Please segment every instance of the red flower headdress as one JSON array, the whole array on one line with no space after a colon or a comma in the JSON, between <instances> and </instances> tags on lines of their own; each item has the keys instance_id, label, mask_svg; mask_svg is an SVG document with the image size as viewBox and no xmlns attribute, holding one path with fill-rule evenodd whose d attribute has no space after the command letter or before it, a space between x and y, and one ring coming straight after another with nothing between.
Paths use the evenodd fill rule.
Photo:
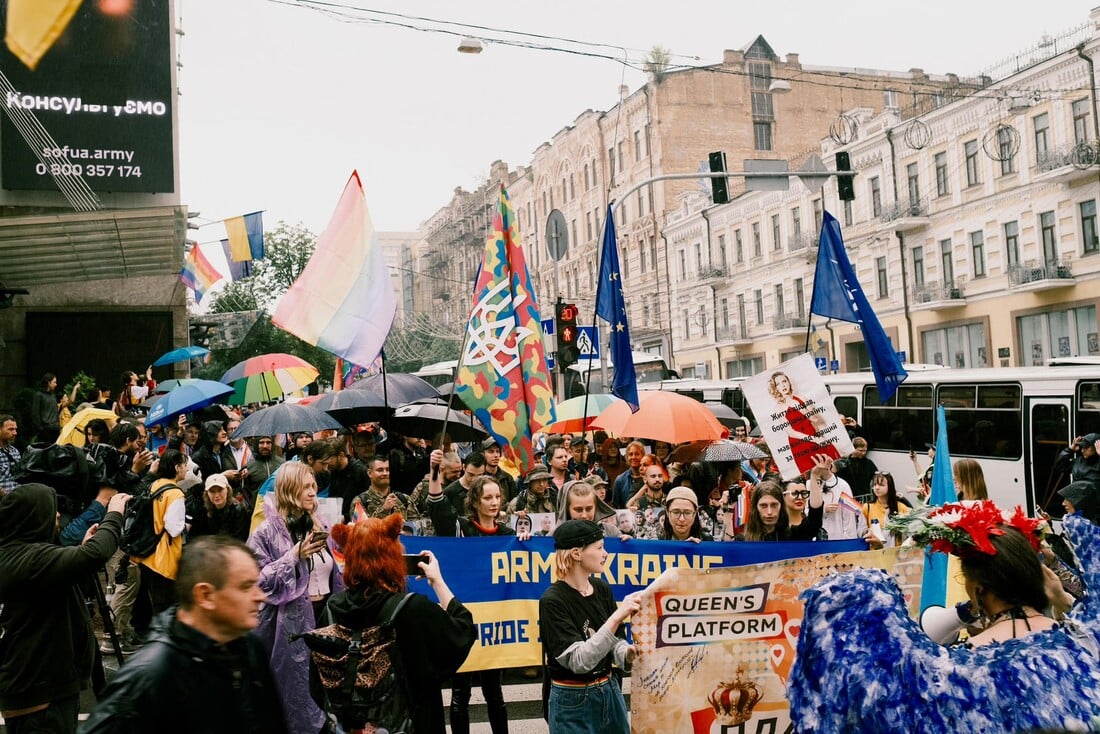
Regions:
<instances>
[{"instance_id":1,"label":"red flower headdress","mask_svg":"<svg viewBox=\"0 0 1100 734\"><path fill-rule=\"evenodd\" d=\"M959 556L977 552L992 555L997 552L990 538L1004 534L1004 527L1014 527L1022 533L1037 552L1041 540L1048 528L1043 520L1028 518L1022 507L1017 506L1012 514L1001 510L992 501L983 500L972 502L947 504L941 507L925 506L902 516L897 516L888 523L886 528L911 538L917 544L930 546L933 551L953 554Z\"/></svg>"}]
</instances>

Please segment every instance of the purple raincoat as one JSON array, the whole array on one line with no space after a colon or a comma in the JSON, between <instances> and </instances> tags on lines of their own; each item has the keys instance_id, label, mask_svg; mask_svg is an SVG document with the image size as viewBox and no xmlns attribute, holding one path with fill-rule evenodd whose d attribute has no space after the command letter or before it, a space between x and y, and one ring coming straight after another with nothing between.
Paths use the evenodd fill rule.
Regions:
<instances>
[{"instance_id":1,"label":"purple raincoat","mask_svg":"<svg viewBox=\"0 0 1100 734\"><path fill-rule=\"evenodd\" d=\"M295 734L318 734L325 722L325 715L309 694L309 652L304 640L289 641L291 635L309 631L317 627L307 590L309 574L308 560L297 560L295 546L283 517L277 513L273 491L265 496L265 520L248 539L248 545L256 552L261 571L259 585L268 597L259 614L259 625L254 632L264 643L271 654L271 667L283 703L289 730ZM332 594L344 588L341 574L334 562L331 583ZM323 519L318 518L327 531Z\"/></svg>"}]
</instances>

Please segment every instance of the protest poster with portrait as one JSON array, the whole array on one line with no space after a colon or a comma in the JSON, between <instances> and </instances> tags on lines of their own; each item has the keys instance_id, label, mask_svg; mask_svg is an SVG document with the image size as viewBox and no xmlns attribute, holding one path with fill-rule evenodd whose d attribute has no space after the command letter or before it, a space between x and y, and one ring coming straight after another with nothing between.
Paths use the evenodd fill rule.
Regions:
<instances>
[{"instance_id":1,"label":"protest poster with portrait","mask_svg":"<svg viewBox=\"0 0 1100 734\"><path fill-rule=\"evenodd\" d=\"M742 382L741 388L756 417L763 438L771 450L773 459L782 477L789 481L814 468L814 455L823 454L835 460L854 451L851 441L811 355L807 353L779 365L776 369L766 370Z\"/></svg>"},{"instance_id":2,"label":"protest poster with portrait","mask_svg":"<svg viewBox=\"0 0 1100 734\"><path fill-rule=\"evenodd\" d=\"M792 668L803 617L800 593L828 575L857 568L879 568L895 576L912 617L919 611L925 552L920 548L897 548L879 552L836 553L732 568L669 568L649 589L632 621L632 634L638 653L631 677L631 732L661 732L665 734L721 734L737 732L788 732L793 730L785 687Z\"/></svg>"}]
</instances>

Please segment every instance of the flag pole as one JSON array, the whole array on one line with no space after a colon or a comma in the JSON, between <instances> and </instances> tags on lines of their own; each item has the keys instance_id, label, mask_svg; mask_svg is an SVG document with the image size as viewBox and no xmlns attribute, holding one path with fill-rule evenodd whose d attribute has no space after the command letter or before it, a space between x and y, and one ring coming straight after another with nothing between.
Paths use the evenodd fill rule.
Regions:
<instances>
[{"instance_id":1,"label":"flag pole","mask_svg":"<svg viewBox=\"0 0 1100 734\"><path fill-rule=\"evenodd\" d=\"M333 389L337 392L343 390L344 386L343 381L343 360L341 356L337 355L335 358L333 381Z\"/></svg>"},{"instance_id":2,"label":"flag pole","mask_svg":"<svg viewBox=\"0 0 1100 734\"><path fill-rule=\"evenodd\" d=\"M386 363L386 356L383 348L380 352L381 362L381 370L383 385L384 408L383 417L383 424L388 436L390 423L389 417L388 389Z\"/></svg>"},{"instance_id":3,"label":"flag pole","mask_svg":"<svg viewBox=\"0 0 1100 734\"><path fill-rule=\"evenodd\" d=\"M582 434L586 432L591 378L592 372L592 360L590 355L588 361L588 369L586 375L584 407L582 414ZM594 301L594 309L592 323L596 328L597 344L601 341L598 317L599 300L598 296ZM603 259L605 255L601 246L600 259L597 264L597 274L602 272ZM600 234L601 244L606 234L607 219L605 216L605 222ZM605 353L601 348L600 355L601 366L605 363ZM609 217L614 203L614 198L608 204ZM597 282L597 296L600 286L602 282ZM597 453L600 447L594 447Z\"/></svg>"},{"instance_id":4,"label":"flag pole","mask_svg":"<svg viewBox=\"0 0 1100 734\"><path fill-rule=\"evenodd\" d=\"M812 330L812 312L808 312L807 324L804 351L809 353L810 349L810 342Z\"/></svg>"}]
</instances>

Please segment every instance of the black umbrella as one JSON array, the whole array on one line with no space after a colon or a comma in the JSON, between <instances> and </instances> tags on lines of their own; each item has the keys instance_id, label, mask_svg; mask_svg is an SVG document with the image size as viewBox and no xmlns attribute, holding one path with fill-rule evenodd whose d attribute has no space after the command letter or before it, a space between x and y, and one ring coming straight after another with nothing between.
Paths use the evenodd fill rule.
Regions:
<instances>
[{"instance_id":1,"label":"black umbrella","mask_svg":"<svg viewBox=\"0 0 1100 734\"><path fill-rule=\"evenodd\" d=\"M347 427L383 420L389 413L381 396L369 391L354 389L347 389L325 393L310 405L328 414Z\"/></svg>"},{"instance_id":2,"label":"black umbrella","mask_svg":"<svg viewBox=\"0 0 1100 734\"><path fill-rule=\"evenodd\" d=\"M402 373L385 373L385 385L383 385L383 375L380 373L363 378L352 384L349 389L370 392L385 400L389 406L400 406L425 398L439 398L439 392L429 383L414 375Z\"/></svg>"},{"instance_id":3,"label":"black umbrella","mask_svg":"<svg viewBox=\"0 0 1100 734\"><path fill-rule=\"evenodd\" d=\"M234 433L234 438L240 438L258 436L270 436L283 433L305 432L314 433L324 430L343 428L336 419L312 406L289 403L280 403L260 410L246 417Z\"/></svg>"},{"instance_id":4,"label":"black umbrella","mask_svg":"<svg viewBox=\"0 0 1100 734\"><path fill-rule=\"evenodd\" d=\"M402 406L397 409L389 422L393 430L405 436L433 439L442 430L445 420L447 424L447 434L453 442L469 442L480 441L487 437L488 433L474 417L458 411L449 410L445 404L430 402L420 402Z\"/></svg>"},{"instance_id":5,"label":"black umbrella","mask_svg":"<svg viewBox=\"0 0 1100 734\"><path fill-rule=\"evenodd\" d=\"M731 408L722 403L716 402L704 402L705 407L711 411L722 425L732 430L736 427L744 427L744 423L740 415Z\"/></svg>"}]
</instances>

